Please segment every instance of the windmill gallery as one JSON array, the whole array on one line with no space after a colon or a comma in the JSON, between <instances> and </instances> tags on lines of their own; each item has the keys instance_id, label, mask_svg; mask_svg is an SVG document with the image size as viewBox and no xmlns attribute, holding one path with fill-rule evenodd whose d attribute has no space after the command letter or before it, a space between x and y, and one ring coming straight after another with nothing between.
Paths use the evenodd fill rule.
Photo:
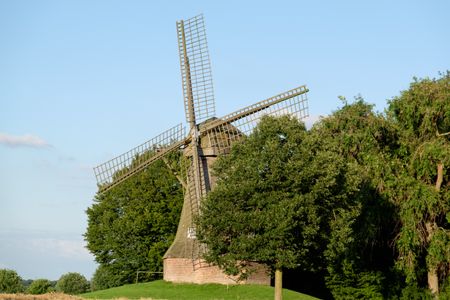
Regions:
<instances>
[{"instance_id":1,"label":"windmill gallery","mask_svg":"<svg viewBox=\"0 0 450 300\"><path fill-rule=\"evenodd\" d=\"M202 260L202 254L207 249L197 241L193 219L199 212L202 199L215 186L215 178L211 175L210 168L218 155L227 155L232 144L251 132L263 115L278 115L289 114L301 119L307 117L307 86L301 86L256 103L220 118L215 118L215 103L210 61L203 15L195 17L177 22L177 32L185 112L189 131L186 135L184 127L180 124L119 156L94 168L100 192L105 192L143 170L160 159L164 160L171 153L181 150L187 162L184 178L178 177L184 189L184 200L176 237L164 256L164 280L176 282L209 283L235 283L233 279L224 274L218 267L209 265ZM246 282L261 284L270 284L270 279L266 274L263 266L260 266L259 271L251 275Z\"/></svg>"}]
</instances>

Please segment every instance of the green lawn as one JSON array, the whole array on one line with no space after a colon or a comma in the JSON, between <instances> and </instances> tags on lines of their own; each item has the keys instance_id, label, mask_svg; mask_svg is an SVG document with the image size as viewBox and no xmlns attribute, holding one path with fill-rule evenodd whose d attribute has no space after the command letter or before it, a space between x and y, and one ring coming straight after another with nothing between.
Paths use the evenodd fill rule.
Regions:
<instances>
[{"instance_id":1,"label":"green lawn","mask_svg":"<svg viewBox=\"0 0 450 300\"><path fill-rule=\"evenodd\" d=\"M254 285L232 285L206 284L202 285L192 284L176 284L160 280L155 282L127 285L120 287L80 295L81 297L91 299L110 299L119 298L138 299L143 298L177 300L197 300L206 299L224 300L249 299L247 300L273 299L274 295L273 287ZM318 299L313 297L285 289L283 292L283 299L287 300Z\"/></svg>"}]
</instances>

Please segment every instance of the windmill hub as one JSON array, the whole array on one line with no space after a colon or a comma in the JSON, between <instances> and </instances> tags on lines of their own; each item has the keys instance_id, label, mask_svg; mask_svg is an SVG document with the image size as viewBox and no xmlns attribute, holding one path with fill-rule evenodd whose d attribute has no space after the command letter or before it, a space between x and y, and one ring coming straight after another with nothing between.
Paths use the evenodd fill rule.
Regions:
<instances>
[{"instance_id":1,"label":"windmill hub","mask_svg":"<svg viewBox=\"0 0 450 300\"><path fill-rule=\"evenodd\" d=\"M256 103L220 118L215 117L215 104L212 80L212 75L203 16L199 15L190 19L177 21L178 44L186 120L190 127L189 135L185 135L184 127L180 124L166 131L152 139L105 163L94 168L100 192L105 192L143 170L160 159L164 160L169 153L182 150L186 161L184 171L185 179L175 174L183 186L184 194L184 201L176 235L172 244L164 256L164 279L168 281L181 282L235 284L235 279L227 276L217 267L209 265L202 259L202 255L207 251L206 246L198 242L193 219L199 212L202 200L214 186L216 181L210 170L218 155L227 155L233 144L252 132L263 115L279 115L288 114L302 119L308 115L307 110L307 86L301 86ZM246 282L269 285L270 279L266 274L264 266L255 264L258 271L252 274Z\"/></svg>"}]
</instances>

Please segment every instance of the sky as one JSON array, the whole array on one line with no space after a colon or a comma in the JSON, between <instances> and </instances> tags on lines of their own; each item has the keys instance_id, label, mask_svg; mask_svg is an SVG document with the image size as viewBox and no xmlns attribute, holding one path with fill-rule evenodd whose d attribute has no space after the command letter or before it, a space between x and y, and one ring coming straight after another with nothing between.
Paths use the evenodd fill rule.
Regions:
<instances>
[{"instance_id":1,"label":"sky","mask_svg":"<svg viewBox=\"0 0 450 300\"><path fill-rule=\"evenodd\" d=\"M223 1L48 1L0 0L0 268L15 269L23 279L45 278L55 280L66 272L78 272L90 279L97 266L91 254L86 250L83 235L87 226L86 209L92 205L97 188L92 168L134 147L185 120L183 105L175 21L204 13L212 66L217 116L224 115L256 102L304 84L309 88L309 123L339 108L341 103L337 96L344 96L350 101L359 95L381 112L385 109L387 100L407 89L413 77L435 77L450 68L450 1L425 1Z\"/></svg>"}]
</instances>

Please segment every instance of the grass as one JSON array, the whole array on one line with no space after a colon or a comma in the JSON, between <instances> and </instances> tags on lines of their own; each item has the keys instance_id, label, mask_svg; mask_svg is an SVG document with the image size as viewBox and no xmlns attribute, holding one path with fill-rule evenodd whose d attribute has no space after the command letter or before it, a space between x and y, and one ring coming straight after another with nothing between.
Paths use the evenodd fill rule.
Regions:
<instances>
[{"instance_id":1,"label":"grass","mask_svg":"<svg viewBox=\"0 0 450 300\"><path fill-rule=\"evenodd\" d=\"M119 298L138 299L144 298L148 299L187 300L241 300L259 300L266 299L270 300L274 298L274 292L273 287L256 285L235 285L205 284L201 285L195 284L176 284L159 280L148 283L133 284L115 288L79 295L84 298L91 299L115 299ZM318 299L310 296L285 289L283 291L283 300L301 300Z\"/></svg>"}]
</instances>

